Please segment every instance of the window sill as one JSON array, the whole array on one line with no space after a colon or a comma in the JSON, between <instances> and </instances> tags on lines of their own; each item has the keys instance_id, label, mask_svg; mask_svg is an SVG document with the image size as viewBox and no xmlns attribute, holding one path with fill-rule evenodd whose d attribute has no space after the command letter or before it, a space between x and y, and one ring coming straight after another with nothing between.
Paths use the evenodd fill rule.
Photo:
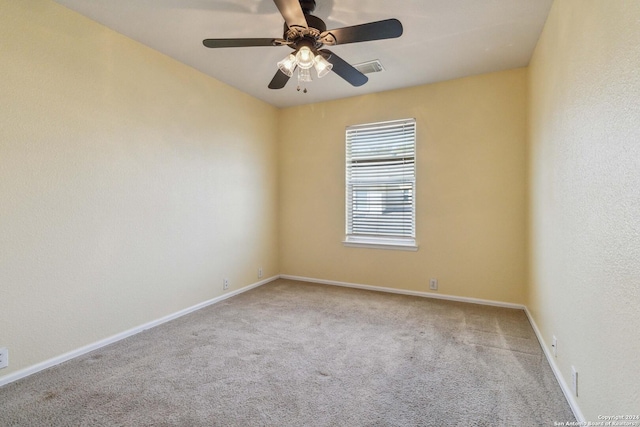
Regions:
<instances>
[{"instance_id":1,"label":"window sill","mask_svg":"<svg viewBox=\"0 0 640 427\"><path fill-rule=\"evenodd\" d=\"M349 238L343 242L343 246L348 247L376 249L397 250L406 251L418 251L418 246L415 240L382 239L370 238Z\"/></svg>"}]
</instances>

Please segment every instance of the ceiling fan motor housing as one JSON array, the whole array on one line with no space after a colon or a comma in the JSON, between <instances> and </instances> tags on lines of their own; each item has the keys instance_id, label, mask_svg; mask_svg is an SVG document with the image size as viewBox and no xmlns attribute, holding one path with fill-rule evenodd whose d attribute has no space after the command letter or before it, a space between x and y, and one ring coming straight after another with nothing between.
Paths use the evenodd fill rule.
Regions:
<instances>
[{"instance_id":1,"label":"ceiling fan motor housing","mask_svg":"<svg viewBox=\"0 0 640 427\"><path fill-rule=\"evenodd\" d=\"M326 31L326 24L319 18L315 16L308 14L304 14L307 24L308 28L314 28L322 32ZM286 33L290 30L286 22L284 24L284 33L286 37Z\"/></svg>"},{"instance_id":2,"label":"ceiling fan motor housing","mask_svg":"<svg viewBox=\"0 0 640 427\"><path fill-rule=\"evenodd\" d=\"M313 15L304 14L308 28L304 29L301 27L295 27L291 28L284 24L284 28L283 39L294 43L290 46L295 49L301 39L305 39L313 41L314 48L320 48L323 44L320 40L320 35L326 31L326 25L323 20Z\"/></svg>"},{"instance_id":3,"label":"ceiling fan motor housing","mask_svg":"<svg viewBox=\"0 0 640 427\"><path fill-rule=\"evenodd\" d=\"M327 30L326 25L321 19L313 15L308 14L304 14L307 22L308 27L311 28L317 29L321 33L326 31Z\"/></svg>"}]
</instances>

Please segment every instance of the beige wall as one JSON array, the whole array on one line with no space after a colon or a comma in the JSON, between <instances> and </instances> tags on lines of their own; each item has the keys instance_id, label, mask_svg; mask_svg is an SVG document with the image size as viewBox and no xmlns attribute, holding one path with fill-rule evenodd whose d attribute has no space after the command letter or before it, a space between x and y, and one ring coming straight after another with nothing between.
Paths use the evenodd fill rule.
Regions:
<instances>
[{"instance_id":1,"label":"beige wall","mask_svg":"<svg viewBox=\"0 0 640 427\"><path fill-rule=\"evenodd\" d=\"M109 30L58 5L45 0L0 0L0 293L0 345L10 349L10 367L1 371L2 376L221 295L223 276L231 279L231 290L257 282L257 267L263 266L265 277L277 275L277 110Z\"/></svg>"},{"instance_id":2,"label":"beige wall","mask_svg":"<svg viewBox=\"0 0 640 427\"><path fill-rule=\"evenodd\" d=\"M439 278L440 294L487 299L513 303L525 303L526 263L526 69L518 69L441 83L282 110L280 118L280 257L281 273L312 278L427 292L429 277ZM345 227L344 139L345 127L349 125L412 117L417 119L417 252L343 247Z\"/></svg>"},{"instance_id":3,"label":"beige wall","mask_svg":"<svg viewBox=\"0 0 640 427\"><path fill-rule=\"evenodd\" d=\"M277 273L427 292L429 277L439 278L441 294L527 304L549 347L552 334L559 338L558 367L569 384L571 364L580 371L580 407L591 421L602 415L640 413L640 390L636 374L640 361L640 190L640 72L640 1L556 0L529 70L521 69L279 111L48 1L0 1L0 334L0 345L10 348L12 365L0 377L222 294L221 278L230 277L232 290L257 281L256 268L263 266L266 278ZM417 253L344 247L344 129L347 125L412 117L418 124Z\"/></svg>"},{"instance_id":4,"label":"beige wall","mask_svg":"<svg viewBox=\"0 0 640 427\"><path fill-rule=\"evenodd\" d=\"M549 348L554 333L558 339L557 363L567 384L571 384L571 364L579 371L579 396L576 401L588 420L598 421L598 415L640 414L640 71L640 1L560 0L555 2L530 66L530 153L531 243L529 308Z\"/></svg>"}]
</instances>

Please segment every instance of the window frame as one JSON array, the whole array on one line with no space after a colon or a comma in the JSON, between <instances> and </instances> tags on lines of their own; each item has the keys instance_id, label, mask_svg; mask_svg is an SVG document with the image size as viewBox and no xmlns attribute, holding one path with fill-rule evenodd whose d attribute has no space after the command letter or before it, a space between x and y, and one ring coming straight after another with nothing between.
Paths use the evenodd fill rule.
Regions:
<instances>
[{"instance_id":1,"label":"window frame","mask_svg":"<svg viewBox=\"0 0 640 427\"><path fill-rule=\"evenodd\" d=\"M351 247L415 251L419 250L416 238L416 209L417 161L417 123L415 118L404 119L347 126L345 132L345 238L343 242L344 246ZM350 179L351 168L354 163L350 155L350 132L383 130L395 126L403 126L407 124L411 124L413 139L412 143L413 177L408 180L402 180L401 183L411 183L411 235L399 235L354 233L350 228L353 223L352 215L354 203L353 183ZM380 185L389 185L388 181L380 180ZM392 158L390 151L388 158Z\"/></svg>"}]
</instances>

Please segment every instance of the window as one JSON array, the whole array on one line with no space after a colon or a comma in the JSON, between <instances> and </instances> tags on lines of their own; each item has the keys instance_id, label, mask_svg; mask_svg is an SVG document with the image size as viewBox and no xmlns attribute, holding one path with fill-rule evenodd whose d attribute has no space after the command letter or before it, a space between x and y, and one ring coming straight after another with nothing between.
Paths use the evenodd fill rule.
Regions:
<instances>
[{"instance_id":1,"label":"window","mask_svg":"<svg viewBox=\"0 0 640 427\"><path fill-rule=\"evenodd\" d=\"M346 236L345 245L412 250L417 250L415 238L415 150L416 128L415 119L402 120L351 126L346 129Z\"/></svg>"}]
</instances>

